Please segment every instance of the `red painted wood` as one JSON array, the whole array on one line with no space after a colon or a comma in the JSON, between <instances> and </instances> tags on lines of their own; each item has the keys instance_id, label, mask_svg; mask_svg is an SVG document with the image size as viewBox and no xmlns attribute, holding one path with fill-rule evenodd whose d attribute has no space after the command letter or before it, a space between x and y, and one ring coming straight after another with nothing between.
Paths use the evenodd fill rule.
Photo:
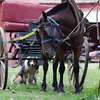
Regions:
<instances>
[{"instance_id":1,"label":"red painted wood","mask_svg":"<svg viewBox=\"0 0 100 100\"><path fill-rule=\"evenodd\" d=\"M38 0L6 0L3 2L3 6L1 7L0 8L0 19L1 23L0 21L1 25L3 20L4 24L4 26L5 30L10 31L27 31L28 28L27 25L28 27L27 23L31 20L38 20L38 19L40 16L42 12L43 11L49 8L51 8L55 5L57 4L40 4L36 1ZM78 4L79 6L85 14L85 16L87 12L88 13L91 8L96 4L93 3L82 3ZM91 14L90 15L88 18L91 22L91 17L93 22L94 21L95 23L96 19L94 12L96 12L96 7L93 11L93 13ZM100 8L100 3L99 5L99 10ZM91 16L92 14L94 16ZM4 10L1 10L2 9ZM25 24L22 24L23 23Z\"/></svg>"}]
</instances>

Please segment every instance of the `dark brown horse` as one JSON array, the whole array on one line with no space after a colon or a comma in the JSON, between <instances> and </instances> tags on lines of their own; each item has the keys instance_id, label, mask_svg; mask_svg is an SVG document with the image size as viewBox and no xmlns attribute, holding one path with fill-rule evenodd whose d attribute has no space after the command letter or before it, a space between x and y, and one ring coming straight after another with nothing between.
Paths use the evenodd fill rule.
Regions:
<instances>
[{"instance_id":1,"label":"dark brown horse","mask_svg":"<svg viewBox=\"0 0 100 100\"><path fill-rule=\"evenodd\" d=\"M67 2L60 4L56 6L52 9L45 13L44 12L42 17L41 15L41 19L38 28L37 33L38 31L41 42L43 53L44 64L43 67L44 72L43 81L41 88L44 92L46 89L46 76L48 68L48 58L53 58L51 57L55 56L55 58L53 66L53 86L55 90L59 90L58 89L62 92L64 91L63 86L63 74L65 69L64 62L65 56L67 52L69 49L73 51L74 55L74 65L73 69L75 78L75 92L80 92L79 77L79 63L80 51L83 41L83 36L82 32L83 32L82 24L81 24L76 28L75 28L79 23L82 18L82 15L80 11L77 7L72 7L75 6L70 3L70 2ZM57 82L57 78L56 74L57 72L58 60L60 63L59 71L60 73L60 81L58 86ZM74 32L73 30L74 28Z\"/></svg>"}]
</instances>

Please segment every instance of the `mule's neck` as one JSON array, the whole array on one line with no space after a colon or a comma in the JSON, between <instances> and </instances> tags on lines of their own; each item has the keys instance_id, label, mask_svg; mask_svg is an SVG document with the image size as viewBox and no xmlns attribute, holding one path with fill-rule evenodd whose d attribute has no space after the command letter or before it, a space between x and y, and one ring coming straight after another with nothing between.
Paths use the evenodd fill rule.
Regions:
<instances>
[{"instance_id":1,"label":"mule's neck","mask_svg":"<svg viewBox=\"0 0 100 100\"><path fill-rule=\"evenodd\" d=\"M63 10L67 7L67 3L63 3L59 4L54 7L45 13L47 13L47 16L51 16L61 11L62 10Z\"/></svg>"}]
</instances>

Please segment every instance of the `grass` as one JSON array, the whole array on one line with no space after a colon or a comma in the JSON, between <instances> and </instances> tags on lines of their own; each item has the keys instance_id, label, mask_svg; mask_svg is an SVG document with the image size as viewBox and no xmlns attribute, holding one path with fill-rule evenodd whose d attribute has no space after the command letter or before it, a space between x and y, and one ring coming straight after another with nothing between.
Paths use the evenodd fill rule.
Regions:
<instances>
[{"instance_id":1,"label":"grass","mask_svg":"<svg viewBox=\"0 0 100 100\"><path fill-rule=\"evenodd\" d=\"M12 85L11 82L12 76L13 76L17 73L18 69L19 68L9 68L9 72L8 83L6 90L1 90L0 93L0 100L100 100L100 96L98 94L98 87L100 76L99 78L100 74L100 70L99 72L97 65L98 66L97 64L89 64L89 67L87 75L85 82L83 91L78 95L74 94L73 90L70 86L68 80L67 71L65 72L64 77L65 90L65 94L62 95L56 92L53 92L52 85L51 87L52 81L52 67L49 67L49 68L47 76L47 92L43 93L45 92L40 92L40 86L42 78L42 66L40 66L39 71L39 73L37 77L37 84L33 85L26 85L22 84L16 85ZM59 79L59 75L58 73L58 77Z\"/></svg>"}]
</instances>

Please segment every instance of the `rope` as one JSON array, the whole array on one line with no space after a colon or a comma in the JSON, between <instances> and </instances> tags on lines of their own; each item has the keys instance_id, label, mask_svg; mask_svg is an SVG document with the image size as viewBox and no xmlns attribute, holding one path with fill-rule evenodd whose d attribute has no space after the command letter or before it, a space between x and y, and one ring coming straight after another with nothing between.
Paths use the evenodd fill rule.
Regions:
<instances>
[{"instance_id":1,"label":"rope","mask_svg":"<svg viewBox=\"0 0 100 100\"><path fill-rule=\"evenodd\" d=\"M77 28L84 20L91 12L98 4L99 0L96 2L96 6L95 4L86 15L79 23L69 34L66 38L61 41L64 42L65 42L65 41L70 39L70 38L73 33Z\"/></svg>"}]
</instances>

